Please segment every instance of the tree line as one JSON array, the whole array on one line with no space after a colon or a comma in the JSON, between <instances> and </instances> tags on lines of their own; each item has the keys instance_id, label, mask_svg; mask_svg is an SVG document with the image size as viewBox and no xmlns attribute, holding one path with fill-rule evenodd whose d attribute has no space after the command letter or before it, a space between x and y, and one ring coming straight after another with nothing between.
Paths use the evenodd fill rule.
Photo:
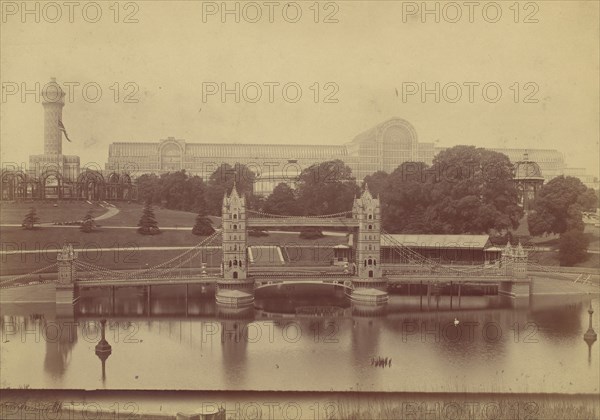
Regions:
<instances>
[{"instance_id":1,"label":"tree line","mask_svg":"<svg viewBox=\"0 0 600 420\"><path fill-rule=\"evenodd\" d=\"M266 199L252 194L256 175L242 164L220 166L206 181L198 176L188 174L185 170L158 175L146 173L137 179L139 199L146 204L139 226L140 233L153 234L159 232L152 210L152 205L160 205L169 209L197 212L198 216L193 233L207 236L214 231L208 215L220 216L223 196L230 191L235 183L239 193L246 196L248 209L274 214L309 216L339 213L350 210L354 200L367 185L372 195L380 198L383 229L391 233L426 234L489 234L500 243L511 238L511 231L518 227L524 215L523 210L518 204L518 191L512 176L514 168L508 157L501 153L472 146L455 146L439 153L434 158L431 166L418 162L404 162L390 173L379 172L366 176L360 188L349 166L340 160L318 163L304 169L294 183L280 183ZM577 178L560 176L543 185L527 219L530 235L537 236L554 233L560 235L559 258L562 265L570 265L585 260L588 241L584 234L583 211L597 211L598 197L595 191L587 187ZM30 216L27 224L33 224Z\"/></svg>"}]
</instances>

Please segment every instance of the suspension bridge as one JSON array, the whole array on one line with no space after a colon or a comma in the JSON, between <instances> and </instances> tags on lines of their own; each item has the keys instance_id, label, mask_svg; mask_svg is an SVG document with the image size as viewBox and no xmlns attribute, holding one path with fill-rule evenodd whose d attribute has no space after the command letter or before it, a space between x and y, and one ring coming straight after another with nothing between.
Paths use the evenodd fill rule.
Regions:
<instances>
[{"instance_id":1,"label":"suspension bridge","mask_svg":"<svg viewBox=\"0 0 600 420\"><path fill-rule=\"evenodd\" d=\"M78 289L88 287L109 287L114 298L114 288L135 286L148 288L148 299L153 285L198 285L214 287L217 304L236 307L252 305L255 291L290 284L322 284L340 288L356 302L368 304L383 304L387 302L389 286L401 284L426 284L428 288L446 284L482 283L497 284L501 293L513 296L529 295L531 281L527 275L527 252L520 246L507 246L498 263L469 266L447 266L427 258L395 240L393 236L382 230L379 199L372 196L367 187L360 197L354 199L352 209L341 213L313 216L278 215L246 209L245 198L234 189L224 196L222 210L222 226L212 235L178 255L148 268L133 270L115 270L81 260L70 244L66 244L58 255L56 263L27 274L3 280L0 284L2 288L13 287L36 279L42 273L58 271L58 280L54 281L57 304L72 305L77 299ZM340 228L353 234L351 258L344 267L292 266L262 267L248 264L248 229L303 228L307 227L324 228ZM381 259L381 237L386 239L401 263L383 263ZM204 260L206 251L220 248L222 257L219 267L207 267ZM200 273L185 269L193 263L202 267Z\"/></svg>"}]
</instances>

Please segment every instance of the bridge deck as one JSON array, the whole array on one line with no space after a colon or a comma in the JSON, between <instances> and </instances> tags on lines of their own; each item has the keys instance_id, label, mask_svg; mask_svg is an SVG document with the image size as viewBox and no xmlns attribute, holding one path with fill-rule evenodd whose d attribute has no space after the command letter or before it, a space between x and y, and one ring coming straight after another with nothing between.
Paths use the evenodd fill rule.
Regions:
<instances>
[{"instance_id":1,"label":"bridge deck","mask_svg":"<svg viewBox=\"0 0 600 420\"><path fill-rule=\"evenodd\" d=\"M190 284L213 285L220 281L226 281L219 277L182 276L177 278L126 279L91 279L79 280L75 283L81 287L101 287L116 286L125 287L163 285L183 285ZM351 275L340 273L328 273L324 275L306 273L306 274L291 273L287 275L275 275L268 273L257 273L248 279L260 284L272 282L276 284L285 283L332 283L337 282L342 283L347 280L352 280L356 281L361 279ZM390 284L425 283L468 283L472 282L497 283L517 280L504 276L471 276L467 277L442 275L418 275L387 276L383 278ZM524 279L517 282L528 282L530 279Z\"/></svg>"},{"instance_id":2,"label":"bridge deck","mask_svg":"<svg viewBox=\"0 0 600 420\"><path fill-rule=\"evenodd\" d=\"M343 217L333 218L313 218L294 217L290 218L247 218L246 223L249 228L263 228L286 227L358 227L358 222L356 219Z\"/></svg>"}]
</instances>

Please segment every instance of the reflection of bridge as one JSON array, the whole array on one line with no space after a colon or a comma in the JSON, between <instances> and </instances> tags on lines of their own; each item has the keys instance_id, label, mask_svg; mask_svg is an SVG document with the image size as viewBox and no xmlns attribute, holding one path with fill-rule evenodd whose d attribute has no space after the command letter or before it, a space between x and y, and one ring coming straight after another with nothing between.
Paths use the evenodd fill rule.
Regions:
<instances>
[{"instance_id":1,"label":"reflection of bridge","mask_svg":"<svg viewBox=\"0 0 600 420\"><path fill-rule=\"evenodd\" d=\"M507 246L499 263L495 265L465 266L443 266L398 243L394 238L381 230L379 199L372 196L367 188L359 198L355 198L352 210L326 216L282 216L247 210L245 197L239 195L234 185L232 192L224 197L222 209L222 228L192 248L151 268L136 270L112 270L79 260L71 245L65 245L56 264L26 275L6 280L2 283L20 281L58 265L58 281L56 287L56 303L73 304L77 287L102 287L143 286L148 288L148 295L152 285L200 284L215 287L217 303L235 307L252 304L255 290L286 284L325 284L344 288L354 301L363 304L381 304L387 302L387 285L402 283L445 283L486 282L499 284L501 293L512 295L529 294L530 289L527 274L527 254L520 245L515 248ZM273 228L278 227L336 227L352 231L353 244L349 263L342 267L327 268L310 266L248 267L248 228ZM221 241L222 259L218 273L208 272L204 262L200 275L181 275L182 269L202 256L203 251L216 245ZM381 234L392 244L392 250L401 256L405 264L381 264Z\"/></svg>"}]
</instances>

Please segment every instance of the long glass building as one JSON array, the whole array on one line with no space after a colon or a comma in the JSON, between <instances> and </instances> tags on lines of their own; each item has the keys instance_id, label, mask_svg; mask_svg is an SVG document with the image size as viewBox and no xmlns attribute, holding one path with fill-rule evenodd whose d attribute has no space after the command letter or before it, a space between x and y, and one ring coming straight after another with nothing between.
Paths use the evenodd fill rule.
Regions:
<instances>
[{"instance_id":1,"label":"long glass building","mask_svg":"<svg viewBox=\"0 0 600 420\"><path fill-rule=\"evenodd\" d=\"M247 165L258 176L254 191L258 194L269 194L278 183L285 182L292 184L301 170L313 164L338 158L352 168L354 176L360 181L366 176L377 171L391 172L404 162L423 162L431 164L435 154L442 150L429 142L419 142L416 130L408 121L400 118L392 118L355 136L351 141L340 145L310 145L193 143L171 137L155 142L115 142L110 145L106 168L107 172L124 171L134 174L171 172L184 169L189 173L206 178L224 163L232 165L238 163ZM558 150L544 149L498 149L493 150L504 153L514 162L519 162L527 152L529 159L538 163L546 180L565 173L564 156Z\"/></svg>"}]
</instances>

